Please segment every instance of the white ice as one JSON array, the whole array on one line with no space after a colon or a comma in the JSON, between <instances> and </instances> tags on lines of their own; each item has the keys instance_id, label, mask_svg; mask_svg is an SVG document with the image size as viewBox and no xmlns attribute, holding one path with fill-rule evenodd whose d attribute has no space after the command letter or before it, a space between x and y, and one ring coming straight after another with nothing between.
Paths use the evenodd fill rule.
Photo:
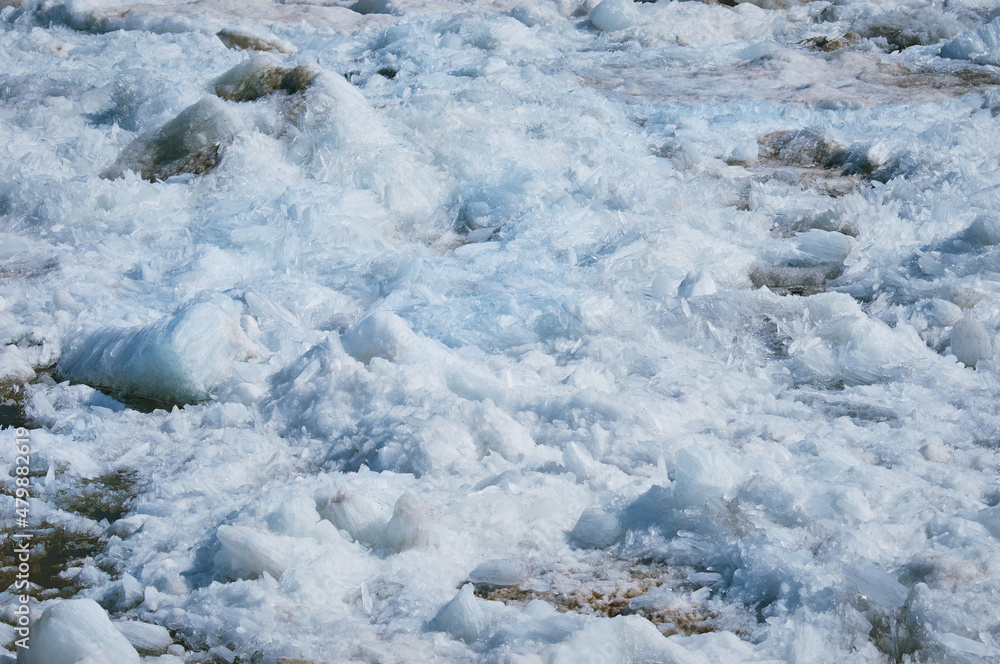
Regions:
<instances>
[{"instance_id":1,"label":"white ice","mask_svg":"<svg viewBox=\"0 0 1000 664\"><path fill-rule=\"evenodd\" d=\"M1000 91L996 4L990 0L759 0L735 3L607 0L177 1L0 1L0 456L7 470L0 522L5 535L28 529L39 543L32 603L35 662L226 661L577 662L581 661L980 662L1000 653L1000 417L997 413L1000 315ZM0 643L14 657L17 594L0 592ZM17 524L16 478L30 477L30 515ZM16 426L30 430L30 462L18 464ZM80 545L64 558L41 550L64 540Z\"/></svg>"}]
</instances>

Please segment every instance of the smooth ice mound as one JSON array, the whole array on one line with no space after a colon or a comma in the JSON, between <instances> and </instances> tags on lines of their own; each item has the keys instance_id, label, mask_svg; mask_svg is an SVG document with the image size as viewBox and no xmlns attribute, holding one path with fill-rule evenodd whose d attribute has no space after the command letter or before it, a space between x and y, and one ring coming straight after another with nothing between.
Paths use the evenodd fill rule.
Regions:
<instances>
[{"instance_id":1,"label":"smooth ice mound","mask_svg":"<svg viewBox=\"0 0 1000 664\"><path fill-rule=\"evenodd\" d=\"M633 26L638 21L638 13L632 0L604 0L589 13L589 20L594 27L602 31L611 31L622 30Z\"/></svg>"},{"instance_id":2,"label":"smooth ice mound","mask_svg":"<svg viewBox=\"0 0 1000 664\"><path fill-rule=\"evenodd\" d=\"M976 29L962 34L943 46L940 51L940 56L951 59L968 60L978 64L991 65L1000 65L1000 16Z\"/></svg>"},{"instance_id":3,"label":"smooth ice mound","mask_svg":"<svg viewBox=\"0 0 1000 664\"><path fill-rule=\"evenodd\" d=\"M215 303L202 302L187 306L176 314L145 327L113 328L100 330L73 341L56 366L58 373L69 379L130 397L138 397L168 404L193 403L207 399L229 378L236 363L246 361L256 356L255 346L246 336L235 319Z\"/></svg>"},{"instance_id":4,"label":"smooth ice mound","mask_svg":"<svg viewBox=\"0 0 1000 664\"><path fill-rule=\"evenodd\" d=\"M19 649L18 664L82 664L86 662L124 664L139 664L140 658L136 650L114 626L103 609L92 599L71 599L50 605L32 626L30 649Z\"/></svg>"}]
</instances>

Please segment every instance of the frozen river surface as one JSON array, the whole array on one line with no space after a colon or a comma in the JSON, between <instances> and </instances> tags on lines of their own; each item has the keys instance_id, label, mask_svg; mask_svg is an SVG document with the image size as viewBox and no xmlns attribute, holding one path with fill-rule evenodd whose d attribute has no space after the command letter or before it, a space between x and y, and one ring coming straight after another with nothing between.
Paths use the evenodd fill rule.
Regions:
<instances>
[{"instance_id":1,"label":"frozen river surface","mask_svg":"<svg viewBox=\"0 0 1000 664\"><path fill-rule=\"evenodd\" d=\"M367 662L611 663L616 662L1000 662L1000 11L991 0L762 0L750 2L291 0L210 1L0 0L0 457L4 464L0 588L0 662L14 662L23 610L33 617L20 664ZM16 541L30 541L30 586L18 577Z\"/></svg>"}]
</instances>

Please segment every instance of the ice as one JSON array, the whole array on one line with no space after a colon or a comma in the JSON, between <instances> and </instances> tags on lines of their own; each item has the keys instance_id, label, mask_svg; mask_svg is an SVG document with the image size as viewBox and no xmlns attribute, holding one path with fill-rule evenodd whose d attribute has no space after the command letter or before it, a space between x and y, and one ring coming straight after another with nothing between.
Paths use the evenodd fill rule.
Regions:
<instances>
[{"instance_id":1,"label":"ice","mask_svg":"<svg viewBox=\"0 0 1000 664\"><path fill-rule=\"evenodd\" d=\"M135 649L121 633L115 628L102 608L91 599L73 599L56 602L47 607L40 617L32 626L30 648L18 648L18 661L22 664L76 664L84 662L114 662L124 664L139 664L140 658Z\"/></svg>"},{"instance_id":2,"label":"ice","mask_svg":"<svg viewBox=\"0 0 1000 664\"><path fill-rule=\"evenodd\" d=\"M982 322L976 318L964 317L953 324L950 335L951 351L958 361L970 367L976 367L980 361L991 358L995 353L994 343Z\"/></svg>"},{"instance_id":3,"label":"ice","mask_svg":"<svg viewBox=\"0 0 1000 664\"><path fill-rule=\"evenodd\" d=\"M136 621L122 621L113 623L114 626L140 654L145 656L166 654L168 648L173 642L168 630L162 626Z\"/></svg>"},{"instance_id":4,"label":"ice","mask_svg":"<svg viewBox=\"0 0 1000 664\"><path fill-rule=\"evenodd\" d=\"M199 302L187 306L176 314L145 327L108 328L75 338L58 363L58 371L67 378L135 397L141 397L167 403L191 403L209 398L230 376L236 363L248 360L256 355L255 348L232 317L219 305L209 302Z\"/></svg>"},{"instance_id":5,"label":"ice","mask_svg":"<svg viewBox=\"0 0 1000 664\"><path fill-rule=\"evenodd\" d=\"M979 64L1000 64L1000 18L996 18L973 30L964 33L942 46L939 54L943 57L953 59L970 60Z\"/></svg>"},{"instance_id":6,"label":"ice","mask_svg":"<svg viewBox=\"0 0 1000 664\"><path fill-rule=\"evenodd\" d=\"M590 23L599 30L606 31L614 31L626 29L634 25L637 20L637 11L632 3L625 0L602 0L589 14Z\"/></svg>"},{"instance_id":7,"label":"ice","mask_svg":"<svg viewBox=\"0 0 1000 664\"><path fill-rule=\"evenodd\" d=\"M594 508L589 508L582 513L570 534L570 538L581 546L589 548L603 548L609 546L615 542L621 534L621 527L616 516Z\"/></svg>"},{"instance_id":8,"label":"ice","mask_svg":"<svg viewBox=\"0 0 1000 664\"><path fill-rule=\"evenodd\" d=\"M527 580L528 575L527 570L523 564L514 560L498 559L484 562L479 565L469 573L468 579L471 584L478 585L506 587L519 585Z\"/></svg>"},{"instance_id":9,"label":"ice","mask_svg":"<svg viewBox=\"0 0 1000 664\"><path fill-rule=\"evenodd\" d=\"M474 643L483 635L489 624L491 610L485 601L475 596L473 585L470 583L463 586L459 592L434 618L429 625L430 629L446 632L456 638L469 643Z\"/></svg>"},{"instance_id":10,"label":"ice","mask_svg":"<svg viewBox=\"0 0 1000 664\"><path fill-rule=\"evenodd\" d=\"M388 519L382 517L377 506L364 495L355 491L347 489L337 491L320 502L317 507L319 514L349 535L354 540L371 545L379 545L384 539L384 531Z\"/></svg>"},{"instance_id":11,"label":"ice","mask_svg":"<svg viewBox=\"0 0 1000 664\"><path fill-rule=\"evenodd\" d=\"M714 294L717 289L716 284L709 273L702 271L688 273L678 287L678 297L687 298Z\"/></svg>"},{"instance_id":12,"label":"ice","mask_svg":"<svg viewBox=\"0 0 1000 664\"><path fill-rule=\"evenodd\" d=\"M346 351L356 359L367 364L377 357L389 360L401 359L420 350L420 340L399 316L390 311L378 311L361 320L346 331L341 339L341 343Z\"/></svg>"},{"instance_id":13,"label":"ice","mask_svg":"<svg viewBox=\"0 0 1000 664\"><path fill-rule=\"evenodd\" d=\"M411 492L406 492L396 501L391 518L386 526L385 535L385 543L391 550L398 551L413 547L437 544L437 535L434 522L435 516L433 508L425 501L417 495Z\"/></svg>"},{"instance_id":14,"label":"ice","mask_svg":"<svg viewBox=\"0 0 1000 664\"><path fill-rule=\"evenodd\" d=\"M889 575L870 564L862 561L845 566L844 573L847 583L867 599L872 602L892 608L902 606L906 600L909 590Z\"/></svg>"},{"instance_id":15,"label":"ice","mask_svg":"<svg viewBox=\"0 0 1000 664\"><path fill-rule=\"evenodd\" d=\"M232 525L223 525L218 528L217 535L221 548L215 559L219 566L238 578L254 578L266 573L275 579L280 578L291 562L291 555L287 543L266 533L260 532L246 526Z\"/></svg>"},{"instance_id":16,"label":"ice","mask_svg":"<svg viewBox=\"0 0 1000 664\"><path fill-rule=\"evenodd\" d=\"M991 657L999 631L997 333L1000 326L1000 172L995 165L997 76L983 42L957 59L939 55L995 25L992 1L665 2L477 0L168 2L28 0L0 10L0 415L30 432L30 525L39 538L38 609L62 596L95 598L115 619L158 638L152 661L586 661L970 661ZM12 493L21 455L13 444L0 446L7 473L5 535L17 529ZM18 599L0 596L0 617L11 623Z\"/></svg>"}]
</instances>

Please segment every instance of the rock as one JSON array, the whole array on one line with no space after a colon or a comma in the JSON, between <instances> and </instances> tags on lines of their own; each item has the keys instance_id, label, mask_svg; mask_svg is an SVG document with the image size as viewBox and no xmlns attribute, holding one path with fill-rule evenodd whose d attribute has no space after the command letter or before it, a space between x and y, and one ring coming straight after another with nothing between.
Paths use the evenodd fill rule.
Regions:
<instances>
[{"instance_id":1,"label":"rock","mask_svg":"<svg viewBox=\"0 0 1000 664\"><path fill-rule=\"evenodd\" d=\"M849 157L848 152L834 142L821 131L810 129L771 132L758 138L760 157L762 161L788 166L803 168L833 168L843 165Z\"/></svg>"},{"instance_id":2,"label":"rock","mask_svg":"<svg viewBox=\"0 0 1000 664\"><path fill-rule=\"evenodd\" d=\"M102 662L118 664L140 664L139 654L123 635L115 628L102 608L91 599L72 599L50 605L32 627L30 649L19 649L18 664L78 664L82 662Z\"/></svg>"},{"instance_id":3,"label":"rock","mask_svg":"<svg viewBox=\"0 0 1000 664\"><path fill-rule=\"evenodd\" d=\"M158 129L143 134L125 148L114 164L102 173L102 178L113 179L120 177L128 170L138 172L143 179L154 181L185 173L200 174L210 171L218 165L224 144L241 129L241 125L220 100L213 97L207 97L184 110L175 118Z\"/></svg>"},{"instance_id":4,"label":"rock","mask_svg":"<svg viewBox=\"0 0 1000 664\"><path fill-rule=\"evenodd\" d=\"M224 28L216 34L227 48L260 51L274 51L287 54L297 53L297 47L273 35L257 33L249 30L234 28Z\"/></svg>"},{"instance_id":5,"label":"rock","mask_svg":"<svg viewBox=\"0 0 1000 664\"><path fill-rule=\"evenodd\" d=\"M313 66L301 65L294 67L285 67L275 64L267 56L255 56L244 61L229 70L216 79L213 84L215 93L220 98L236 102L249 102L277 92L292 94L305 89L314 82L319 72Z\"/></svg>"}]
</instances>

